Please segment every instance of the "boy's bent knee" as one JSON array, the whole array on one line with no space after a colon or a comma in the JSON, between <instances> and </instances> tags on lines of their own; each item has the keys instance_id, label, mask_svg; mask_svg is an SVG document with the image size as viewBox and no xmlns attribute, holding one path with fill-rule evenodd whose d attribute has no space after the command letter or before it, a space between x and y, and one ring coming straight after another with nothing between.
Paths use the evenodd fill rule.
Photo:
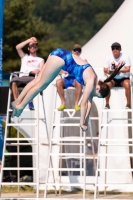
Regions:
<instances>
[{"instance_id":1,"label":"boy's bent knee","mask_svg":"<svg viewBox=\"0 0 133 200\"><path fill-rule=\"evenodd\" d=\"M12 82L12 86L17 86L17 83L16 82Z\"/></svg>"},{"instance_id":2,"label":"boy's bent knee","mask_svg":"<svg viewBox=\"0 0 133 200\"><path fill-rule=\"evenodd\" d=\"M56 86L59 87L64 85L64 81L61 77L61 79L58 79L56 82Z\"/></svg>"}]
</instances>

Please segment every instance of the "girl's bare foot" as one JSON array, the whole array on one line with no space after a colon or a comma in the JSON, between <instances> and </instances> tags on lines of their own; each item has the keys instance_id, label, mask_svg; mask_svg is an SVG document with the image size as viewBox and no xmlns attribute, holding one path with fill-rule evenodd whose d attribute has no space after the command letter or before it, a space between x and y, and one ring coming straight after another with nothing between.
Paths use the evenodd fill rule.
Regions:
<instances>
[{"instance_id":1,"label":"girl's bare foot","mask_svg":"<svg viewBox=\"0 0 133 200\"><path fill-rule=\"evenodd\" d=\"M14 109L16 105L16 102L14 100L11 104L13 108Z\"/></svg>"},{"instance_id":2,"label":"girl's bare foot","mask_svg":"<svg viewBox=\"0 0 133 200\"><path fill-rule=\"evenodd\" d=\"M23 109L21 108L17 108L16 106L16 116L19 117L23 111Z\"/></svg>"},{"instance_id":3,"label":"girl's bare foot","mask_svg":"<svg viewBox=\"0 0 133 200\"><path fill-rule=\"evenodd\" d=\"M16 116L16 109L14 108L13 107L12 118L15 116Z\"/></svg>"}]
</instances>

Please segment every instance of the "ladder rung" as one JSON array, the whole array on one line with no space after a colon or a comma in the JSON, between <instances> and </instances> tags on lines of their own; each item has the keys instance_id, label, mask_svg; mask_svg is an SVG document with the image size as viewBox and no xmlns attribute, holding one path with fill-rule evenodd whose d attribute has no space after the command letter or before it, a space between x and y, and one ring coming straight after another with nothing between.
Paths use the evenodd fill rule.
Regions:
<instances>
[{"instance_id":1,"label":"ladder rung","mask_svg":"<svg viewBox=\"0 0 133 200\"><path fill-rule=\"evenodd\" d=\"M84 169L78 168L50 168L47 170L52 171L84 171Z\"/></svg>"},{"instance_id":2,"label":"ladder rung","mask_svg":"<svg viewBox=\"0 0 133 200\"><path fill-rule=\"evenodd\" d=\"M84 186L84 184L82 183L46 183L46 185L53 186Z\"/></svg>"},{"instance_id":3,"label":"ladder rung","mask_svg":"<svg viewBox=\"0 0 133 200\"><path fill-rule=\"evenodd\" d=\"M129 156L130 157L131 156L132 158L133 154L133 153L129 153L131 154L99 154L99 156L116 156L114 157L119 156Z\"/></svg>"},{"instance_id":4,"label":"ladder rung","mask_svg":"<svg viewBox=\"0 0 133 200\"><path fill-rule=\"evenodd\" d=\"M63 159L67 159L74 158L74 156L61 156L58 158ZM94 157L91 155L85 156L86 159L95 159L93 158L97 159L98 158L94 156ZM83 156L81 157L82 156L78 157L80 156L75 156L75 158L83 158L81 159L85 158Z\"/></svg>"},{"instance_id":5,"label":"ladder rung","mask_svg":"<svg viewBox=\"0 0 133 200\"><path fill-rule=\"evenodd\" d=\"M64 118L60 118L60 120L71 120L69 119L74 120L80 120L80 117L62 117Z\"/></svg>"},{"instance_id":6,"label":"ladder rung","mask_svg":"<svg viewBox=\"0 0 133 200\"><path fill-rule=\"evenodd\" d=\"M79 153L50 153L50 156L59 156L63 158L61 159L67 159L77 157L79 158L80 157L84 158L84 154L82 153L83 154ZM97 159L98 158L97 155L92 156L94 155L87 155L86 153L85 158L89 159L93 159L93 158Z\"/></svg>"},{"instance_id":7,"label":"ladder rung","mask_svg":"<svg viewBox=\"0 0 133 200\"><path fill-rule=\"evenodd\" d=\"M74 156L76 156L81 157L79 156L84 156L84 154L82 153L50 153L51 156L71 156L69 155Z\"/></svg>"},{"instance_id":8,"label":"ladder rung","mask_svg":"<svg viewBox=\"0 0 133 200\"><path fill-rule=\"evenodd\" d=\"M25 145L23 146L28 145L37 145L37 143L6 143L6 146L16 146L23 145L21 146Z\"/></svg>"},{"instance_id":9,"label":"ladder rung","mask_svg":"<svg viewBox=\"0 0 133 200\"><path fill-rule=\"evenodd\" d=\"M76 113L75 109L64 109L63 112L75 112ZM56 112L60 112L61 113L63 111L59 111L56 109L53 110Z\"/></svg>"},{"instance_id":10,"label":"ladder rung","mask_svg":"<svg viewBox=\"0 0 133 200\"><path fill-rule=\"evenodd\" d=\"M96 160L98 157L96 153L94 156L92 155L87 155L86 153L86 158L93 159L95 158Z\"/></svg>"},{"instance_id":11,"label":"ladder rung","mask_svg":"<svg viewBox=\"0 0 133 200\"><path fill-rule=\"evenodd\" d=\"M112 121L117 120L121 121L119 120L125 120L132 121L132 118L108 118L108 121L112 120Z\"/></svg>"},{"instance_id":12,"label":"ladder rung","mask_svg":"<svg viewBox=\"0 0 133 200\"><path fill-rule=\"evenodd\" d=\"M132 141L133 143L133 138L131 139L119 139L115 138L117 139L101 139L99 140L100 142L105 141L113 141L126 142Z\"/></svg>"},{"instance_id":13,"label":"ladder rung","mask_svg":"<svg viewBox=\"0 0 133 200\"><path fill-rule=\"evenodd\" d=\"M28 141L26 140L31 141L33 140L33 141L37 139L35 138L5 138L6 141Z\"/></svg>"},{"instance_id":14,"label":"ladder rung","mask_svg":"<svg viewBox=\"0 0 133 200\"><path fill-rule=\"evenodd\" d=\"M37 126L37 124L31 123L30 124L26 123L22 124L23 123L7 123L7 126Z\"/></svg>"},{"instance_id":15,"label":"ladder rung","mask_svg":"<svg viewBox=\"0 0 133 200\"><path fill-rule=\"evenodd\" d=\"M58 142L60 143L52 143L52 145L61 145L59 146L64 145L69 145L67 146L71 145L69 146L73 145L77 146L82 145L84 145L84 143L62 143ZM88 144L87 147L92 147L92 145L90 144ZM47 144L43 144L41 145L45 145Z\"/></svg>"},{"instance_id":16,"label":"ladder rung","mask_svg":"<svg viewBox=\"0 0 133 200\"><path fill-rule=\"evenodd\" d=\"M84 141L84 138L82 137L65 137L61 138L52 138L51 141Z\"/></svg>"},{"instance_id":17,"label":"ladder rung","mask_svg":"<svg viewBox=\"0 0 133 200\"><path fill-rule=\"evenodd\" d=\"M25 107L24 111L30 111L30 109L26 108ZM8 111L13 111L13 109L9 108ZM33 109L32 112L34 111Z\"/></svg>"},{"instance_id":18,"label":"ladder rung","mask_svg":"<svg viewBox=\"0 0 133 200\"><path fill-rule=\"evenodd\" d=\"M84 141L84 137L79 137L81 136L77 137L70 137L56 138L52 138L51 141L77 141L81 142ZM92 137L93 140L99 140L99 137ZM91 139L91 137L85 137L85 139ZM124 139L123 141L125 141ZM133 139L132 140L133 142Z\"/></svg>"},{"instance_id":19,"label":"ladder rung","mask_svg":"<svg viewBox=\"0 0 133 200\"><path fill-rule=\"evenodd\" d=\"M76 126L80 128L79 125L79 123L63 123L65 124L62 123L58 124L60 123L56 124L58 123L53 123L53 126L72 126L70 127Z\"/></svg>"},{"instance_id":20,"label":"ladder rung","mask_svg":"<svg viewBox=\"0 0 133 200\"><path fill-rule=\"evenodd\" d=\"M106 112L132 112L132 109L102 109L102 112L108 113Z\"/></svg>"},{"instance_id":21,"label":"ladder rung","mask_svg":"<svg viewBox=\"0 0 133 200\"><path fill-rule=\"evenodd\" d=\"M84 137L87 139L99 140L99 137Z\"/></svg>"},{"instance_id":22,"label":"ladder rung","mask_svg":"<svg viewBox=\"0 0 133 200\"><path fill-rule=\"evenodd\" d=\"M75 109L66 109L61 112L68 112L66 113L70 112L76 113ZM96 120L94 119L98 120L100 118L98 117L90 117L90 119L93 119ZM54 109L54 112L60 112L62 111L58 111L57 109ZM72 118L78 118L76 117L69 117ZM64 118L66 118L65 116ZM71 114L72 113L70 113L70 114ZM79 118L80 120L80 117ZM63 118L62 117L62 119L63 119Z\"/></svg>"},{"instance_id":23,"label":"ladder rung","mask_svg":"<svg viewBox=\"0 0 133 200\"><path fill-rule=\"evenodd\" d=\"M9 153L5 152L4 155L37 155L37 153L26 152L24 153L18 152L20 153L12 152L7 152Z\"/></svg>"},{"instance_id":24,"label":"ladder rung","mask_svg":"<svg viewBox=\"0 0 133 200\"><path fill-rule=\"evenodd\" d=\"M60 120L71 120L69 119L74 120L80 120L80 117L68 116L66 117L60 118ZM91 120L99 120L99 117L90 117Z\"/></svg>"},{"instance_id":25,"label":"ladder rung","mask_svg":"<svg viewBox=\"0 0 133 200\"><path fill-rule=\"evenodd\" d=\"M12 185L10 186L17 185L37 185L37 183L29 182L1 182L1 185Z\"/></svg>"},{"instance_id":26,"label":"ladder rung","mask_svg":"<svg viewBox=\"0 0 133 200\"><path fill-rule=\"evenodd\" d=\"M37 118L31 118L32 117L28 118L24 117L22 118L21 116L21 122L24 118L24 120L37 120L37 119ZM38 119L40 119L38 120L43 120L43 122L46 122L46 119L42 118L39 117Z\"/></svg>"},{"instance_id":27,"label":"ladder rung","mask_svg":"<svg viewBox=\"0 0 133 200\"><path fill-rule=\"evenodd\" d=\"M128 183L130 184L126 183L108 183L104 184L96 184L96 186L115 186L119 187L123 186L127 187L128 186L133 186L133 184Z\"/></svg>"},{"instance_id":28,"label":"ladder rung","mask_svg":"<svg viewBox=\"0 0 133 200\"><path fill-rule=\"evenodd\" d=\"M100 146L133 146L133 144L120 144L116 143L118 144L100 144Z\"/></svg>"},{"instance_id":29,"label":"ladder rung","mask_svg":"<svg viewBox=\"0 0 133 200\"><path fill-rule=\"evenodd\" d=\"M126 171L132 172L133 170L133 169L96 169L99 171L112 171L125 172L123 171L128 172Z\"/></svg>"},{"instance_id":30,"label":"ladder rung","mask_svg":"<svg viewBox=\"0 0 133 200\"><path fill-rule=\"evenodd\" d=\"M117 127L121 126L126 127L132 127L133 125L131 124L122 124L124 123L118 124L119 123L115 124L101 124L102 127L109 127L107 126L114 127L112 126L116 127L117 125Z\"/></svg>"},{"instance_id":31,"label":"ladder rung","mask_svg":"<svg viewBox=\"0 0 133 200\"><path fill-rule=\"evenodd\" d=\"M69 145L67 146L72 145L79 146L80 145L84 145L84 143L52 143L52 145L61 145L59 146L64 145Z\"/></svg>"},{"instance_id":32,"label":"ladder rung","mask_svg":"<svg viewBox=\"0 0 133 200\"><path fill-rule=\"evenodd\" d=\"M37 170L37 168L29 167L23 168L25 167L2 167L2 170Z\"/></svg>"}]
</instances>

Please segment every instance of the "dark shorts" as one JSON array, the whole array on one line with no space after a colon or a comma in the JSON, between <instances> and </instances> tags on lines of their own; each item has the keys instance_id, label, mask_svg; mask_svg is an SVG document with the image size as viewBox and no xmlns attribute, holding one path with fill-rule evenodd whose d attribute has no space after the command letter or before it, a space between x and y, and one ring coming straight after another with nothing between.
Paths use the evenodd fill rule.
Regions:
<instances>
[{"instance_id":1,"label":"dark shorts","mask_svg":"<svg viewBox=\"0 0 133 200\"><path fill-rule=\"evenodd\" d=\"M17 83L19 87L23 87L27 85L30 81L31 81L36 77L28 76L23 76L21 77L16 77L12 78L11 82L10 83L10 88L13 82L16 82Z\"/></svg>"},{"instance_id":2,"label":"dark shorts","mask_svg":"<svg viewBox=\"0 0 133 200\"><path fill-rule=\"evenodd\" d=\"M115 87L122 86L121 83L125 80L129 80L129 78L116 79L115 78L113 79L115 83Z\"/></svg>"},{"instance_id":3,"label":"dark shorts","mask_svg":"<svg viewBox=\"0 0 133 200\"><path fill-rule=\"evenodd\" d=\"M73 76L68 76L64 78L64 89L67 89L69 87L74 87L73 83L74 84L75 77Z\"/></svg>"}]
</instances>

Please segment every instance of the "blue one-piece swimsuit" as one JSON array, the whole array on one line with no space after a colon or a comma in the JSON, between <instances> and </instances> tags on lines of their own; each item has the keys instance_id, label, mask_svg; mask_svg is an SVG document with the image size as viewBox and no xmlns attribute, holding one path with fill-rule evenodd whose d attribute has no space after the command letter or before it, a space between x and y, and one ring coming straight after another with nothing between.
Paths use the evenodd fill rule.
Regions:
<instances>
[{"instance_id":1,"label":"blue one-piece swimsuit","mask_svg":"<svg viewBox=\"0 0 133 200\"><path fill-rule=\"evenodd\" d=\"M74 60L71 52L61 48L58 48L54 50L50 53L50 55L54 55L59 57L63 59L65 63L65 64L62 68L63 70L68 72L69 74L73 75L78 82L82 85L85 85L83 78L83 73L86 68L91 67L91 65L87 63L87 64L82 65L78 65Z\"/></svg>"}]
</instances>

